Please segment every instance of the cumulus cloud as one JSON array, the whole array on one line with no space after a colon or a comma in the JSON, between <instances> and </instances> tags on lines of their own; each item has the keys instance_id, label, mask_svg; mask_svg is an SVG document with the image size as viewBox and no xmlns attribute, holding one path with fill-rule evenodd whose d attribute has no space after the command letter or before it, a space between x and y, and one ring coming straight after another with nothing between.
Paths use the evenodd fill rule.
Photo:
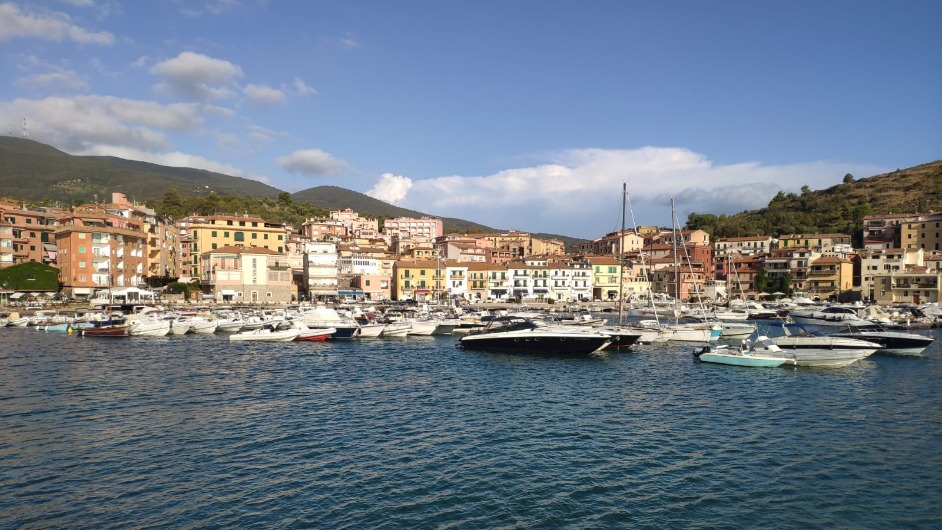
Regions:
<instances>
[{"instance_id":1,"label":"cumulus cloud","mask_svg":"<svg viewBox=\"0 0 942 530\"><path fill-rule=\"evenodd\" d=\"M765 207L777 191L797 191L806 184L824 187L839 183L845 173L872 175L882 172L883 168L821 162L768 167L756 161L717 166L704 155L682 148L646 147L626 150L580 149L546 154L543 164L504 170L485 176L447 176L424 180L412 180L386 173L368 194L408 208L438 215L463 218L497 228L512 228L596 238L620 226L621 186L626 182L638 224L671 225L670 198L674 197L678 218L683 225L689 212L727 214Z\"/></svg>"},{"instance_id":2,"label":"cumulus cloud","mask_svg":"<svg viewBox=\"0 0 942 530\"><path fill-rule=\"evenodd\" d=\"M288 156L281 157L276 160L277 164L291 173L302 174L313 176L336 175L340 175L350 167L345 161L334 157L328 153L318 149L309 149L296 151Z\"/></svg>"},{"instance_id":3,"label":"cumulus cloud","mask_svg":"<svg viewBox=\"0 0 942 530\"><path fill-rule=\"evenodd\" d=\"M56 71L26 76L19 79L18 84L36 89L51 89L62 88L70 90L84 90L88 89L88 84L75 70L61 69Z\"/></svg>"},{"instance_id":4,"label":"cumulus cloud","mask_svg":"<svg viewBox=\"0 0 942 530\"><path fill-rule=\"evenodd\" d=\"M111 45L114 41L114 37L111 33L90 31L72 23L70 17L63 13L44 12L42 13L21 11L17 5L12 3L0 4L0 43L15 38L37 38L57 42L68 41L85 44Z\"/></svg>"},{"instance_id":5,"label":"cumulus cloud","mask_svg":"<svg viewBox=\"0 0 942 530\"><path fill-rule=\"evenodd\" d=\"M164 79L156 88L160 91L178 93L192 99L202 101L214 99L222 99L233 96L236 80L244 76L241 67L225 60L217 59L201 54L187 51L180 53L177 57L158 63L150 69L151 73Z\"/></svg>"},{"instance_id":6,"label":"cumulus cloud","mask_svg":"<svg viewBox=\"0 0 942 530\"><path fill-rule=\"evenodd\" d=\"M379 180L366 194L372 197L385 202L393 204L400 204L405 198L409 190L413 185L412 179L402 176L395 175L391 173L384 173Z\"/></svg>"},{"instance_id":7,"label":"cumulus cloud","mask_svg":"<svg viewBox=\"0 0 942 530\"><path fill-rule=\"evenodd\" d=\"M251 102L259 104L266 104L281 103L286 100L286 95L281 91L265 85L260 85L250 84L245 87L243 91L245 95Z\"/></svg>"}]
</instances>

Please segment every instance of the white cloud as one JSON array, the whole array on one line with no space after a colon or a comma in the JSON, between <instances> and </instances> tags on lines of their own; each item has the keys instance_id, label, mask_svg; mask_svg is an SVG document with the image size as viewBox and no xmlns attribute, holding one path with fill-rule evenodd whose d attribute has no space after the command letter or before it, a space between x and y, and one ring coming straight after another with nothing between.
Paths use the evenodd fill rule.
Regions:
<instances>
[{"instance_id":1,"label":"white cloud","mask_svg":"<svg viewBox=\"0 0 942 530\"><path fill-rule=\"evenodd\" d=\"M591 237L597 237L620 226L621 185L627 183L637 223L671 226L670 197L674 196L681 225L689 212L727 214L765 207L774 194L781 190L797 192L802 185L812 185L815 189L839 183L846 173L871 175L881 173L882 168L822 162L777 166L767 166L754 162L716 166L704 155L682 148L645 147L630 150L581 149L545 155L548 163L504 170L487 176L449 176L415 181L386 174L368 194L416 210L443 216L464 218L496 228L510 228Z\"/></svg>"},{"instance_id":2,"label":"white cloud","mask_svg":"<svg viewBox=\"0 0 942 530\"><path fill-rule=\"evenodd\" d=\"M317 94L317 90L314 88L307 85L304 81L297 77L295 77L292 83L292 88L296 94L301 95L308 95Z\"/></svg>"},{"instance_id":3,"label":"white cloud","mask_svg":"<svg viewBox=\"0 0 942 530\"><path fill-rule=\"evenodd\" d=\"M70 152L76 153L99 148L123 148L156 152L166 151L170 146L165 136L165 131L180 132L194 132L201 128L203 121L200 105L186 103L165 105L144 101L123 99L106 96L77 96L73 97L53 97L37 100L18 99L11 102L0 102L0 123L17 123L24 116L28 117L30 133L32 137Z\"/></svg>"},{"instance_id":4,"label":"white cloud","mask_svg":"<svg viewBox=\"0 0 942 530\"><path fill-rule=\"evenodd\" d=\"M331 175L340 175L350 167L345 161L334 157L328 153L318 149L309 149L296 151L288 156L277 158L276 163L289 172L314 176Z\"/></svg>"},{"instance_id":5,"label":"white cloud","mask_svg":"<svg viewBox=\"0 0 942 530\"><path fill-rule=\"evenodd\" d=\"M400 176L389 173L384 173L374 187L367 191L365 194L382 201L392 204L398 204L405 199L409 190L413 185L413 180L407 177Z\"/></svg>"},{"instance_id":6,"label":"white cloud","mask_svg":"<svg viewBox=\"0 0 942 530\"><path fill-rule=\"evenodd\" d=\"M255 103L264 104L281 103L286 100L285 94L281 91L270 87L266 85L261 85L249 84L244 89L244 93L249 100Z\"/></svg>"},{"instance_id":7,"label":"white cloud","mask_svg":"<svg viewBox=\"0 0 942 530\"><path fill-rule=\"evenodd\" d=\"M88 89L88 84L74 70L62 70L22 77L18 81L19 84L32 88L63 88L71 90L84 90Z\"/></svg>"},{"instance_id":8,"label":"white cloud","mask_svg":"<svg viewBox=\"0 0 942 530\"><path fill-rule=\"evenodd\" d=\"M55 42L70 41L82 44L94 44L109 45L114 42L114 36L107 32L93 32L73 24L67 14L50 12L38 13L21 11L18 6L12 3L0 4L0 42L16 38L37 38Z\"/></svg>"},{"instance_id":9,"label":"white cloud","mask_svg":"<svg viewBox=\"0 0 942 530\"><path fill-rule=\"evenodd\" d=\"M243 76L243 71L239 66L225 60L217 59L201 54L187 51L181 53L175 58L158 63L149 70L153 74L161 77L165 80L156 86L158 90L176 92L195 100L223 99L232 96L236 80Z\"/></svg>"}]
</instances>

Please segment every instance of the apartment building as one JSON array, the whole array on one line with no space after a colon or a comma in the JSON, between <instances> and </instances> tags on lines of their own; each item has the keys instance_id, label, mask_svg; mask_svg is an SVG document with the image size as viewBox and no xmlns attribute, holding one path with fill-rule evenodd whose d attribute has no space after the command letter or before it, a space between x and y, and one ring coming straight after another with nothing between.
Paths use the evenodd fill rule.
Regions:
<instances>
[{"instance_id":1,"label":"apartment building","mask_svg":"<svg viewBox=\"0 0 942 530\"><path fill-rule=\"evenodd\" d=\"M211 297L216 301L229 303L268 304L285 304L297 299L291 272L285 253L260 247L229 245L210 250L200 254L202 272L200 278L204 296Z\"/></svg>"},{"instance_id":2,"label":"apartment building","mask_svg":"<svg viewBox=\"0 0 942 530\"><path fill-rule=\"evenodd\" d=\"M211 215L207 216L189 216L177 221L176 225L180 232L181 255L189 260L181 265L181 277L201 277L201 253L229 246L241 245L247 247L253 246L270 250L282 254L286 254L286 242L289 231L283 224L270 223L259 217L227 215Z\"/></svg>"},{"instance_id":3,"label":"apartment building","mask_svg":"<svg viewBox=\"0 0 942 530\"><path fill-rule=\"evenodd\" d=\"M137 287L144 282L147 259L146 255L148 236L143 230L131 228L126 219L106 213L97 206L87 205L75 209L60 219L60 225L53 231L57 265L60 270L60 283L63 291L66 295L78 298L90 298L95 291L120 287Z\"/></svg>"}]
</instances>

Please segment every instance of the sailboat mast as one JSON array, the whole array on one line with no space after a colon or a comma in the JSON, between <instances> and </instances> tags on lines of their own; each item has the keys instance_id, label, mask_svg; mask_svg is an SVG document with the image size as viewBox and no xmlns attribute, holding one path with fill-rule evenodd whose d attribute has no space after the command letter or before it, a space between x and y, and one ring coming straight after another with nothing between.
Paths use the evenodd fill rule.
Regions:
<instances>
[{"instance_id":1,"label":"sailboat mast","mask_svg":"<svg viewBox=\"0 0 942 530\"><path fill-rule=\"evenodd\" d=\"M673 240L673 256L675 287L675 304L680 304L680 288L678 256L677 239L678 236L677 231L677 225L675 211L675 205L673 196L672 195L671 200L672 223L673 233L672 242Z\"/></svg>"},{"instance_id":2,"label":"sailboat mast","mask_svg":"<svg viewBox=\"0 0 942 530\"><path fill-rule=\"evenodd\" d=\"M627 190L626 189L626 183L623 183L622 202L621 231L619 235L619 265L618 269L619 273L619 285L617 302L618 306L618 325L621 326L623 322L623 283L625 258L626 254L624 247L625 243L625 227L626 205Z\"/></svg>"}]
</instances>

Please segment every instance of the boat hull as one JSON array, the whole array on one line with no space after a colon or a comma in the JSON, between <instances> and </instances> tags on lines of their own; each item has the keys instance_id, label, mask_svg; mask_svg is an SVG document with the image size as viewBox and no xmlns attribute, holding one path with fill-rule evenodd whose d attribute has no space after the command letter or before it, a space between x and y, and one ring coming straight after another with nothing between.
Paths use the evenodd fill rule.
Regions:
<instances>
[{"instance_id":1,"label":"boat hull","mask_svg":"<svg viewBox=\"0 0 942 530\"><path fill-rule=\"evenodd\" d=\"M605 335L580 337L574 336L550 337L544 337L532 335L518 336L508 335L500 337L491 337L471 335L463 336L458 343L465 349L535 354L589 354L597 351L605 347L611 342L611 338Z\"/></svg>"},{"instance_id":2,"label":"boat hull","mask_svg":"<svg viewBox=\"0 0 942 530\"><path fill-rule=\"evenodd\" d=\"M767 357L737 353L713 352L706 352L698 355L701 362L749 367L778 367L791 360L783 357Z\"/></svg>"}]
</instances>

